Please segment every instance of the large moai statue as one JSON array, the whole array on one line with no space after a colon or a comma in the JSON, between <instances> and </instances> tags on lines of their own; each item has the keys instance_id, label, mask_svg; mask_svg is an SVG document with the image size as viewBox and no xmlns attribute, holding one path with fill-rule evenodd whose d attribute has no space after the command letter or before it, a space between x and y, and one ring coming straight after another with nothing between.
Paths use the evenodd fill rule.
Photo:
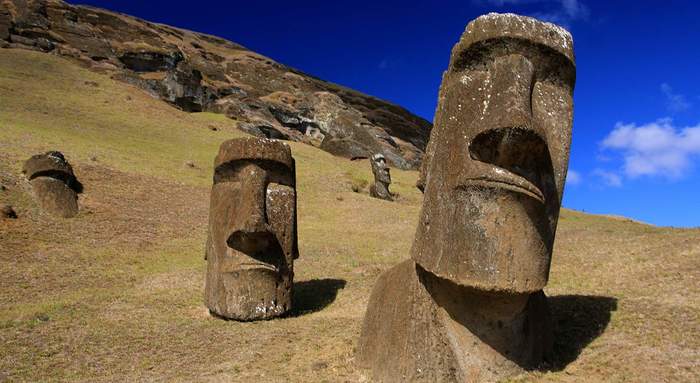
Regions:
<instances>
[{"instance_id":1,"label":"large moai statue","mask_svg":"<svg viewBox=\"0 0 700 383\"><path fill-rule=\"evenodd\" d=\"M210 206L207 247L206 251L207 267L205 290L205 302L210 311L220 317L244 321L266 319L282 315L290 310L292 304L293 260L298 258L296 216L295 164L289 146L281 142L262 138L232 139L223 143L216 158Z\"/></svg>"},{"instance_id":2,"label":"large moai statue","mask_svg":"<svg viewBox=\"0 0 700 383\"><path fill-rule=\"evenodd\" d=\"M73 217L79 213L78 195L82 190L82 186L75 177L72 167L66 160L63 154L57 151L51 151L46 153L32 156L24 164L22 171L31 184L33 192L42 210L54 216L65 218Z\"/></svg>"},{"instance_id":3,"label":"large moai statue","mask_svg":"<svg viewBox=\"0 0 700 383\"><path fill-rule=\"evenodd\" d=\"M393 198L389 190L389 186L391 183L391 179L389 167L383 154L378 153L371 156L371 166L374 178L374 182L370 187L370 196L377 198L392 201Z\"/></svg>"},{"instance_id":4,"label":"large moai statue","mask_svg":"<svg viewBox=\"0 0 700 383\"><path fill-rule=\"evenodd\" d=\"M567 169L571 135L575 67L571 35L560 27L531 18L508 14L488 14L471 22L452 52L449 66L443 77L435 121L418 184L425 194L410 259L382 274L372 292L359 344L357 359L361 367L368 368L373 380L381 382L423 381L428 382L493 382L541 365L551 350L553 339L547 300L542 290L547 282L553 245Z\"/></svg>"}]
</instances>

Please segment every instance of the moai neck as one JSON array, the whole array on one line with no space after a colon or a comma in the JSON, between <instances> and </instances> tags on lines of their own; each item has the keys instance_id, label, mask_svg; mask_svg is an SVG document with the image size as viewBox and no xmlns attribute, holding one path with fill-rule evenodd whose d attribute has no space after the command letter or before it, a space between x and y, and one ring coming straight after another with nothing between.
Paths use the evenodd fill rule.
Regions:
<instances>
[{"instance_id":1,"label":"moai neck","mask_svg":"<svg viewBox=\"0 0 700 383\"><path fill-rule=\"evenodd\" d=\"M389 184L380 181L376 181L375 184L375 188L378 195L383 197L387 196L391 196L390 195L388 188Z\"/></svg>"},{"instance_id":2,"label":"moai neck","mask_svg":"<svg viewBox=\"0 0 700 383\"><path fill-rule=\"evenodd\" d=\"M549 332L541 330L543 326L549 329L549 315L543 292L517 294L481 291L470 287L462 286L436 276L424 270L418 266L418 274L426 289L438 307L438 317L444 326L446 335L460 371L461 381L495 381L506 375L515 374L541 361L550 339Z\"/></svg>"}]
</instances>

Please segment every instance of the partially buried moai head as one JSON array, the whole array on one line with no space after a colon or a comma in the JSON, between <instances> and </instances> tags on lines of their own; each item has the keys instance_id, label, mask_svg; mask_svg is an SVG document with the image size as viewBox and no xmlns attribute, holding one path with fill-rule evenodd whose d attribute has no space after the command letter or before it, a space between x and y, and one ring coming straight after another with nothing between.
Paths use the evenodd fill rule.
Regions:
<instances>
[{"instance_id":1,"label":"partially buried moai head","mask_svg":"<svg viewBox=\"0 0 700 383\"><path fill-rule=\"evenodd\" d=\"M391 183L390 171L385 158L383 154L377 153L379 154L374 154L371 158L372 171L375 178L375 181L380 182L387 184Z\"/></svg>"},{"instance_id":2,"label":"partially buried moai head","mask_svg":"<svg viewBox=\"0 0 700 383\"><path fill-rule=\"evenodd\" d=\"M42 210L59 217L68 218L77 215L79 210L78 203L78 195L82 190L82 186L75 177L72 167L66 160L63 154L57 151L52 151L42 154L34 155L25 162L22 171L30 182L34 194Z\"/></svg>"},{"instance_id":3,"label":"partially buried moai head","mask_svg":"<svg viewBox=\"0 0 700 383\"><path fill-rule=\"evenodd\" d=\"M279 141L257 138L227 140L221 145L216 159L210 205L207 251L208 265L205 292L206 305L213 313L222 317L239 320L265 319L281 315L291 309L293 274L293 260L298 257L296 219L295 165L289 146Z\"/></svg>"},{"instance_id":4,"label":"partially buried moai head","mask_svg":"<svg viewBox=\"0 0 700 383\"><path fill-rule=\"evenodd\" d=\"M381 199L392 201L393 197L388 188L391 183L390 171L383 154L378 153L371 156L371 165L374 178L374 182L370 187L370 196Z\"/></svg>"},{"instance_id":5,"label":"partially buried moai head","mask_svg":"<svg viewBox=\"0 0 700 383\"><path fill-rule=\"evenodd\" d=\"M493 291L530 292L542 289L547 281L552 249L568 163L571 136L575 67L571 36L568 32L552 24L521 16L490 14L472 21L452 51L449 67L443 76L435 120L419 185L425 182L424 204L412 252L413 259L423 268L438 276L458 284Z\"/></svg>"}]
</instances>

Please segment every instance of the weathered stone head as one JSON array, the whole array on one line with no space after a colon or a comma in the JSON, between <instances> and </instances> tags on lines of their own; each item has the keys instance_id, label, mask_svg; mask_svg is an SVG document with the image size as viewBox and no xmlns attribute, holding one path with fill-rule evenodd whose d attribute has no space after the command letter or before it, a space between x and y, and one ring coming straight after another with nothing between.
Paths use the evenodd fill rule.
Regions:
<instances>
[{"instance_id":1,"label":"weathered stone head","mask_svg":"<svg viewBox=\"0 0 700 383\"><path fill-rule=\"evenodd\" d=\"M571 135L575 66L571 35L557 26L521 16L488 14L471 22L452 52L449 66L443 77L434 124L419 184L425 182L424 202L411 257L425 270L457 284L490 291L534 292L543 288L547 281L553 244L568 163Z\"/></svg>"},{"instance_id":2,"label":"weathered stone head","mask_svg":"<svg viewBox=\"0 0 700 383\"><path fill-rule=\"evenodd\" d=\"M43 210L58 217L69 218L78 214L78 195L82 190L82 186L75 177L72 167L66 160L63 154L57 151L52 151L42 154L34 155L25 162L22 171L30 182L38 203Z\"/></svg>"},{"instance_id":3,"label":"weathered stone head","mask_svg":"<svg viewBox=\"0 0 700 383\"><path fill-rule=\"evenodd\" d=\"M388 188L391 183L390 169L383 154L378 153L371 156L371 166L375 181L373 185L370 188L370 195L373 197L388 200L393 200Z\"/></svg>"},{"instance_id":4,"label":"weathered stone head","mask_svg":"<svg viewBox=\"0 0 700 383\"><path fill-rule=\"evenodd\" d=\"M295 165L289 146L281 142L262 138L245 138L226 141L221 145L216 159L210 205L207 250L206 258L208 262L205 292L205 303L211 312L222 317L239 320L267 319L284 314L292 307L293 260L298 258L296 215Z\"/></svg>"}]
</instances>

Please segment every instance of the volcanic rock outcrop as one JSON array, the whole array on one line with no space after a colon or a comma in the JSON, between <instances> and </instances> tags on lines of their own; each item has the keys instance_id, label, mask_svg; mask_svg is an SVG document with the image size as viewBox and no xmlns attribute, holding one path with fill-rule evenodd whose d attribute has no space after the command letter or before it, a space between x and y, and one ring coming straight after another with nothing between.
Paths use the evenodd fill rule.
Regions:
<instances>
[{"instance_id":1,"label":"volcanic rock outcrop","mask_svg":"<svg viewBox=\"0 0 700 383\"><path fill-rule=\"evenodd\" d=\"M390 201L393 200L392 196L389 190L389 186L391 183L390 171L382 154L376 154L371 157L371 166L374 177L374 182L370 187L370 195L373 197Z\"/></svg>"},{"instance_id":2,"label":"volcanic rock outcrop","mask_svg":"<svg viewBox=\"0 0 700 383\"><path fill-rule=\"evenodd\" d=\"M87 6L73 6L57 0L0 0L0 47L32 49L47 52L76 60L90 68L110 74L114 78L133 84L186 111L205 111L222 113L237 120L241 129L257 136L306 142L339 156L368 158L372 153L383 153L391 165L402 168L417 168L422 158L431 128L430 123L398 106L310 76L276 62L232 42L216 37L149 22L125 15Z\"/></svg>"},{"instance_id":3,"label":"volcanic rock outcrop","mask_svg":"<svg viewBox=\"0 0 700 383\"><path fill-rule=\"evenodd\" d=\"M553 341L547 300L542 290L547 282L553 245L567 169L571 136L575 67L571 35L560 27L531 18L508 14L488 14L471 22L452 51L449 67L443 76L435 122L418 186L424 187L424 201L411 253L411 258L381 275L371 294L356 358L361 366L368 368L374 381L389 382L419 381L432 382L493 382L537 366L549 355Z\"/></svg>"},{"instance_id":4,"label":"volcanic rock outcrop","mask_svg":"<svg viewBox=\"0 0 700 383\"><path fill-rule=\"evenodd\" d=\"M208 237L206 249L207 270L205 289L205 302L210 311L217 316L238 320L270 319L288 312L292 306L293 262L298 256L296 218L296 191L295 164L289 146L280 141L252 137L227 141L222 144L216 157L209 216Z\"/></svg>"},{"instance_id":5,"label":"volcanic rock outcrop","mask_svg":"<svg viewBox=\"0 0 700 383\"><path fill-rule=\"evenodd\" d=\"M51 151L43 154L34 155L26 161L22 170L30 183L37 201L42 209L52 215L64 218L73 217L78 214L78 195L82 190L82 186L75 177L72 167L66 160L62 153L55 151Z\"/></svg>"}]
</instances>

